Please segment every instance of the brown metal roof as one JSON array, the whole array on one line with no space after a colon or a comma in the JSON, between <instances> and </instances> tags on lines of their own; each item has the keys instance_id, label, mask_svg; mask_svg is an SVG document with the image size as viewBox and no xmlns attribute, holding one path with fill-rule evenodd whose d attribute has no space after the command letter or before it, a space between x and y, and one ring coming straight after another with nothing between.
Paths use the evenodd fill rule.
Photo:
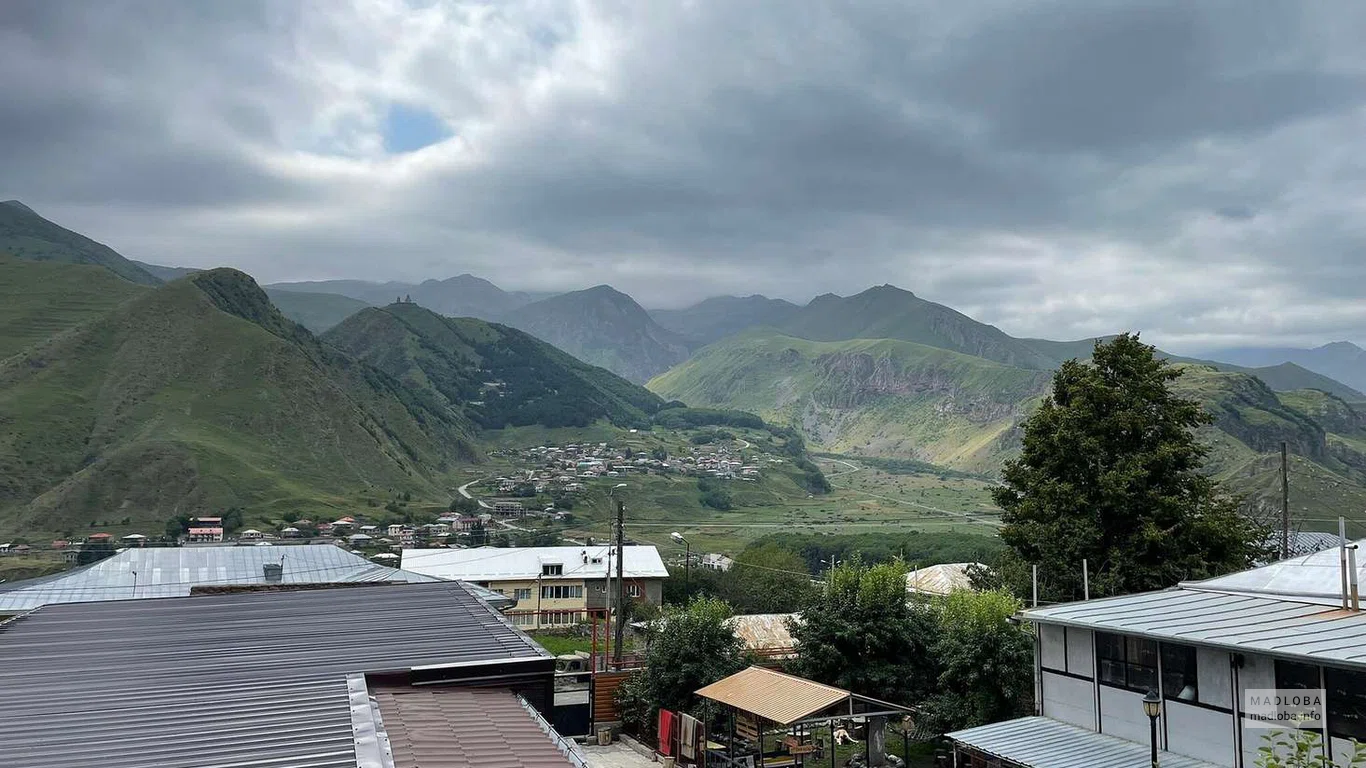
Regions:
<instances>
[{"instance_id":1,"label":"brown metal roof","mask_svg":"<svg viewBox=\"0 0 1366 768\"><path fill-rule=\"evenodd\" d=\"M817 714L850 697L851 692L760 667L751 667L696 691L697 695L753 714L778 724L786 725Z\"/></svg>"},{"instance_id":2,"label":"brown metal roof","mask_svg":"<svg viewBox=\"0 0 1366 768\"><path fill-rule=\"evenodd\" d=\"M581 764L568 758L511 691L504 689L473 689L444 686L405 687L372 688L391 747L395 768L575 768Z\"/></svg>"}]
</instances>

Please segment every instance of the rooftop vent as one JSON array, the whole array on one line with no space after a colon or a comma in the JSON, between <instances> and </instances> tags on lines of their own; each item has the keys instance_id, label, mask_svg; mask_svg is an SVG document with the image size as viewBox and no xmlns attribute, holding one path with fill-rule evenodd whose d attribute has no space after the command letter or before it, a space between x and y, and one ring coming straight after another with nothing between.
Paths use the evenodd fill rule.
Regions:
<instances>
[{"instance_id":1,"label":"rooftop vent","mask_svg":"<svg viewBox=\"0 0 1366 768\"><path fill-rule=\"evenodd\" d=\"M269 583L278 583L282 581L283 563L268 563L263 564L264 580Z\"/></svg>"}]
</instances>

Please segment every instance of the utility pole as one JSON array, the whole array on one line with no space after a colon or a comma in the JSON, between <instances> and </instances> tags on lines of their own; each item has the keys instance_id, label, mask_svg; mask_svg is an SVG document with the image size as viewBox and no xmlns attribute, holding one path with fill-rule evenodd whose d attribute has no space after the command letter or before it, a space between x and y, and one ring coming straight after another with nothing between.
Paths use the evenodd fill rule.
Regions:
<instances>
[{"instance_id":1,"label":"utility pole","mask_svg":"<svg viewBox=\"0 0 1366 768\"><path fill-rule=\"evenodd\" d=\"M1281 473L1282 495L1282 515L1280 537L1280 553L1282 561L1288 559L1290 555L1289 548L1290 515L1288 477L1288 447L1286 441L1281 441Z\"/></svg>"},{"instance_id":2,"label":"utility pole","mask_svg":"<svg viewBox=\"0 0 1366 768\"><path fill-rule=\"evenodd\" d=\"M622 660L625 619L626 621L625 600L624 567L624 502L621 498L617 498L617 518L616 523L617 549L617 622L615 632L615 638L614 659L619 670Z\"/></svg>"}]
</instances>

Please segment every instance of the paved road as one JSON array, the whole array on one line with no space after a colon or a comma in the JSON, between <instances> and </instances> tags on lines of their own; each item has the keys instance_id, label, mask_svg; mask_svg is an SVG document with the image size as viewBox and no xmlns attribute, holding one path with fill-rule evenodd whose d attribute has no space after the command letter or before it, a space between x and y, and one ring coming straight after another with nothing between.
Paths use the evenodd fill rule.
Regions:
<instances>
[{"instance_id":1,"label":"paved road","mask_svg":"<svg viewBox=\"0 0 1366 768\"><path fill-rule=\"evenodd\" d=\"M844 471L825 474L827 478L842 476L863 470L864 467L844 460L829 458L822 458L821 461L827 461L840 464L850 468Z\"/></svg>"},{"instance_id":2,"label":"paved road","mask_svg":"<svg viewBox=\"0 0 1366 768\"><path fill-rule=\"evenodd\" d=\"M476 499L468 491L469 486L481 481L486 478L480 478L466 483L457 489L458 493L465 498L470 499L475 499L478 505L482 508L487 509L491 509L491 505L481 499Z\"/></svg>"}]
</instances>

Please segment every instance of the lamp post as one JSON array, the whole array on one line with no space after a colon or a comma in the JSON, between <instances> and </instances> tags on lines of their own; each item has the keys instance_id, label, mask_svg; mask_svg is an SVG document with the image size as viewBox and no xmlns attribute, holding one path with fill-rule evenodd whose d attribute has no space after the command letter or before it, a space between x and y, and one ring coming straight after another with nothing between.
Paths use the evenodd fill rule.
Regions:
<instances>
[{"instance_id":1,"label":"lamp post","mask_svg":"<svg viewBox=\"0 0 1366 768\"><path fill-rule=\"evenodd\" d=\"M690 544L686 538L678 531L671 533L671 538L674 542L683 544L685 547L685 595L691 597L690 592Z\"/></svg>"},{"instance_id":2,"label":"lamp post","mask_svg":"<svg viewBox=\"0 0 1366 768\"><path fill-rule=\"evenodd\" d=\"M1161 712L1162 699L1155 689L1150 689L1142 700L1143 708L1150 721L1151 768L1159 768L1157 733L1157 726L1158 718Z\"/></svg>"}]
</instances>

